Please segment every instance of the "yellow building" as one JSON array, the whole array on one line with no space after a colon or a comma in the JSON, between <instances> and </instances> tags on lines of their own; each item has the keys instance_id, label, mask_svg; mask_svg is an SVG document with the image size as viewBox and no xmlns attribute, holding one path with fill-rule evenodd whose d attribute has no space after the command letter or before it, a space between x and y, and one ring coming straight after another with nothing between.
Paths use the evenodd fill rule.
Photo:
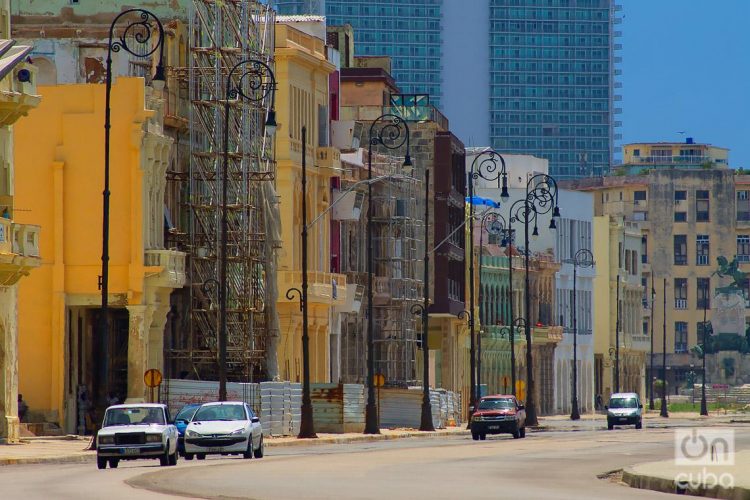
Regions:
<instances>
[{"instance_id":1,"label":"yellow building","mask_svg":"<svg viewBox=\"0 0 750 500\"><path fill-rule=\"evenodd\" d=\"M643 289L641 285L641 231L637 223L626 221L621 217L609 215L594 216L593 230L594 254L597 272L594 281L594 353L595 364L594 369L595 395L601 396L604 404L613 392L637 392L645 399L645 362L650 344L649 337L642 335L642 303ZM616 376L619 368L619 382Z\"/></svg>"},{"instance_id":2,"label":"yellow building","mask_svg":"<svg viewBox=\"0 0 750 500\"><path fill-rule=\"evenodd\" d=\"M325 41L281 23L276 25L275 73L278 84L276 95L277 119L280 125L276 136L277 190L279 194L282 229L282 246L279 252L278 273L280 336L278 348L279 377L284 380L302 381L302 316L297 295L290 301L284 296L290 288L301 289L302 273L301 231L302 227L302 201L306 202L308 225L330 206L331 177L339 176L340 156L338 150L328 145L328 79L336 67L326 59ZM331 378L331 370L332 336L338 335L339 321L333 307L346 302L346 275L330 273L330 213L313 223L308 232L308 305L310 346L311 382L328 382ZM301 132L303 125L306 129L307 198L303 201L301 180L302 150Z\"/></svg>"},{"instance_id":3,"label":"yellow building","mask_svg":"<svg viewBox=\"0 0 750 500\"><path fill-rule=\"evenodd\" d=\"M9 1L0 2L0 65L0 159L4 172L0 179L0 442L15 442L19 436L18 393L18 339L28 331L18 325L17 317L19 280L40 264L39 253L39 226L33 224L34 216L27 216L25 221L19 220L16 211L18 204L14 187L16 171L13 159L14 123L40 103L36 91L36 69L23 61L31 46L16 46L13 40L9 40L10 33L9 18Z\"/></svg>"},{"instance_id":4,"label":"yellow building","mask_svg":"<svg viewBox=\"0 0 750 500\"><path fill-rule=\"evenodd\" d=\"M141 402L148 396L143 377L146 369L163 367L164 326L172 290L185 284L184 254L164 249L164 185L172 141L163 134L162 113L163 100L140 78L116 78L112 90L110 239L108 332L101 334L98 323L101 300L98 284L101 271L102 232L103 136L105 86L100 84L76 84L39 87L43 103L17 128L15 148L17 204L24 206L23 218L40 222L46 233L41 245L42 267L20 286L19 323L24 333L19 342L19 386L30 408L30 417L37 421L58 422L68 432L83 432L87 407L95 410L92 417L96 423L111 397Z\"/></svg>"}]
</instances>

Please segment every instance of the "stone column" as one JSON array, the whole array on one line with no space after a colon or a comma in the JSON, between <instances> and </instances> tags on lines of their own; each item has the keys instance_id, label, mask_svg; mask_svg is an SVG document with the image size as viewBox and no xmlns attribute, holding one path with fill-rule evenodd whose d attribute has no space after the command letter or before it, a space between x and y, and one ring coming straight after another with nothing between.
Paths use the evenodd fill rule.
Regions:
<instances>
[{"instance_id":1,"label":"stone column","mask_svg":"<svg viewBox=\"0 0 750 500\"><path fill-rule=\"evenodd\" d=\"M18 386L18 346L16 305L17 301L17 289L15 285L8 287L0 287L0 442L4 441L10 443L19 441L19 423L17 402Z\"/></svg>"},{"instance_id":2,"label":"stone column","mask_svg":"<svg viewBox=\"0 0 750 500\"><path fill-rule=\"evenodd\" d=\"M148 349L147 345L150 321L148 307L143 305L132 305L127 307L129 314L128 366L127 403L135 403L144 402L146 398L146 389L144 381L144 374L147 369Z\"/></svg>"}]
</instances>

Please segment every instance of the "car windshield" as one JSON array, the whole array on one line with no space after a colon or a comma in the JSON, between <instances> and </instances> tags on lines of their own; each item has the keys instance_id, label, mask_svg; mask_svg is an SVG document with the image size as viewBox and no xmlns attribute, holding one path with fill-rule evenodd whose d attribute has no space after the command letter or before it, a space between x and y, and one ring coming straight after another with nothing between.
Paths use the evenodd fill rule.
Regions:
<instances>
[{"instance_id":1,"label":"car windshield","mask_svg":"<svg viewBox=\"0 0 750 500\"><path fill-rule=\"evenodd\" d=\"M515 402L511 399L485 399L480 401L478 409L483 410L491 410L514 409L515 407Z\"/></svg>"},{"instance_id":2,"label":"car windshield","mask_svg":"<svg viewBox=\"0 0 750 500\"><path fill-rule=\"evenodd\" d=\"M175 421L182 420L187 422L191 421L192 417L193 417L200 406L198 405L195 406L187 405L180 410L175 418Z\"/></svg>"},{"instance_id":3,"label":"car windshield","mask_svg":"<svg viewBox=\"0 0 750 500\"><path fill-rule=\"evenodd\" d=\"M610 401L609 407L614 409L625 408L637 408L638 406L637 400L634 398L612 398Z\"/></svg>"},{"instance_id":4,"label":"car windshield","mask_svg":"<svg viewBox=\"0 0 750 500\"><path fill-rule=\"evenodd\" d=\"M123 408L111 408L106 411L103 427L129 425L165 424L164 412L161 408L149 407L127 407Z\"/></svg>"},{"instance_id":5,"label":"car windshield","mask_svg":"<svg viewBox=\"0 0 750 500\"><path fill-rule=\"evenodd\" d=\"M243 406L239 405L210 405L200 407L194 416L192 421L224 421L247 420L247 417Z\"/></svg>"}]
</instances>

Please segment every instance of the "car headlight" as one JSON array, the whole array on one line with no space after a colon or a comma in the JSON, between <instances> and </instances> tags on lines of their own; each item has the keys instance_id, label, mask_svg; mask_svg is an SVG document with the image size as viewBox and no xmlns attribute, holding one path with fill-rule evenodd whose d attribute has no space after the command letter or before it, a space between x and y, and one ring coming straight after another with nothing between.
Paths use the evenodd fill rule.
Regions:
<instances>
[{"instance_id":1,"label":"car headlight","mask_svg":"<svg viewBox=\"0 0 750 500\"><path fill-rule=\"evenodd\" d=\"M99 439L99 444L114 444L114 436L100 436Z\"/></svg>"},{"instance_id":2,"label":"car headlight","mask_svg":"<svg viewBox=\"0 0 750 500\"><path fill-rule=\"evenodd\" d=\"M484 418L480 415L481 416L474 416L472 417L474 421L482 421L483 419Z\"/></svg>"},{"instance_id":3,"label":"car headlight","mask_svg":"<svg viewBox=\"0 0 750 500\"><path fill-rule=\"evenodd\" d=\"M161 442L162 440L162 435L160 434L147 434L146 437L146 442L150 442L152 443L157 442Z\"/></svg>"},{"instance_id":4,"label":"car headlight","mask_svg":"<svg viewBox=\"0 0 750 500\"><path fill-rule=\"evenodd\" d=\"M185 434L187 438L188 437L200 437L200 435L198 432L191 430L187 430Z\"/></svg>"},{"instance_id":5,"label":"car headlight","mask_svg":"<svg viewBox=\"0 0 750 500\"><path fill-rule=\"evenodd\" d=\"M245 429L243 428L238 428L230 433L230 435L239 435L243 433Z\"/></svg>"}]
</instances>

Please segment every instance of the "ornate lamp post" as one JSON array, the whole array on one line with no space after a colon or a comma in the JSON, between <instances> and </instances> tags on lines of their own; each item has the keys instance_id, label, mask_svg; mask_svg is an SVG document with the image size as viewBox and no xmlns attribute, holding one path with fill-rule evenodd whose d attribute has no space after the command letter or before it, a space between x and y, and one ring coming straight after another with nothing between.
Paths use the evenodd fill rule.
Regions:
<instances>
[{"instance_id":1,"label":"ornate lamp post","mask_svg":"<svg viewBox=\"0 0 750 500\"><path fill-rule=\"evenodd\" d=\"M649 392L649 409L653 411L655 407L654 400L654 387L653 383L654 377L654 333L655 311L655 297L654 278L652 272L651 279L651 304L650 339L650 347L651 351L650 358L649 383L650 387Z\"/></svg>"},{"instance_id":2,"label":"ornate lamp post","mask_svg":"<svg viewBox=\"0 0 750 500\"><path fill-rule=\"evenodd\" d=\"M707 304L709 299L710 289L710 278L704 282L703 312L702 335L702 344L701 348L702 354L702 379L700 415L704 416L708 416L707 402L705 389L706 381L706 365L707 343L708 328L707 315Z\"/></svg>"},{"instance_id":3,"label":"ornate lamp post","mask_svg":"<svg viewBox=\"0 0 750 500\"><path fill-rule=\"evenodd\" d=\"M595 264L592 252L585 248L580 248L574 255L573 259L567 259L564 261L573 264L573 297L572 301L573 317L573 357L572 380L572 401L571 420L576 420L580 419L578 400L577 365L577 316L576 293L577 267L591 267Z\"/></svg>"},{"instance_id":4,"label":"ornate lamp post","mask_svg":"<svg viewBox=\"0 0 750 500\"><path fill-rule=\"evenodd\" d=\"M368 300L367 313L367 352L367 379L368 393L365 416L365 434L380 434L375 396L374 377L374 343L373 276L372 217L373 219L372 183L368 183L367 239L367 296ZM403 167L412 167L412 163L410 155L410 134L408 126L405 120L397 115L389 114L384 114L375 119L371 125L369 131L368 160L368 180L372 180L372 152L373 146L381 146L388 149L395 150L405 145L406 149Z\"/></svg>"},{"instance_id":5,"label":"ornate lamp post","mask_svg":"<svg viewBox=\"0 0 750 500\"><path fill-rule=\"evenodd\" d=\"M553 230L557 228L556 221L560 216L557 182L554 178L546 174L538 174L528 179L525 198L514 202L510 209L510 223L519 222L524 223L525 265L525 291L524 296L526 320L525 324L527 375L527 399L526 403L527 423L530 426L538 425L537 412L534 397L535 384L533 378L532 343L530 309L531 311L530 288L530 263L529 236L535 238L539 236L537 221L538 215L551 213L549 229ZM534 224L531 236L529 232L529 227L532 222Z\"/></svg>"},{"instance_id":6,"label":"ornate lamp post","mask_svg":"<svg viewBox=\"0 0 750 500\"><path fill-rule=\"evenodd\" d=\"M232 67L227 75L225 93L223 143L222 188L220 277L220 324L218 340L219 360L219 401L226 401L227 395L226 391L227 375L226 365L227 361L227 273L228 219L227 215L229 163L229 128L230 102L241 98L253 102L260 102L271 94L271 108L267 115L265 123L265 132L269 135L274 135L276 128L274 105L276 80L270 67L261 61L253 59L248 59L239 62Z\"/></svg>"},{"instance_id":7,"label":"ornate lamp post","mask_svg":"<svg viewBox=\"0 0 750 500\"><path fill-rule=\"evenodd\" d=\"M420 431L435 431L432 416L429 386L429 345L428 341L429 329L429 316L428 312L429 302L429 251L428 247L429 235L428 227L429 225L429 170L425 170L425 217L424 222L425 236L423 265L424 267L423 289L424 293L423 304L414 304L411 308L412 314L421 314L422 329L423 373L423 397L421 411Z\"/></svg>"},{"instance_id":8,"label":"ornate lamp post","mask_svg":"<svg viewBox=\"0 0 750 500\"><path fill-rule=\"evenodd\" d=\"M664 277L663 292L663 338L662 361L662 385L661 402L660 417L668 418L668 414L666 392L667 383L666 378L667 369L666 364L666 297L667 279Z\"/></svg>"},{"instance_id":9,"label":"ornate lamp post","mask_svg":"<svg viewBox=\"0 0 750 500\"><path fill-rule=\"evenodd\" d=\"M470 222L469 229L469 261L470 287L469 294L470 298L469 315L470 341L470 407L475 407L479 392L477 384L477 363L475 331L475 292L474 239L474 181L481 178L487 181L502 180L501 199L505 203L509 198L507 186L507 173L504 159L499 153L493 150L484 150L479 153L472 162L469 174L469 218Z\"/></svg>"},{"instance_id":10,"label":"ornate lamp post","mask_svg":"<svg viewBox=\"0 0 750 500\"><path fill-rule=\"evenodd\" d=\"M109 251L110 165L111 94L113 77L112 72L112 53L124 51L133 56L141 58L149 57L159 51L159 58L151 84L156 88L163 88L165 81L165 75L163 63L164 33L162 24L158 17L148 10L137 8L126 10L117 15L110 25L106 67L105 105L104 182L103 198L102 269L99 284L101 295L100 334L105 340L108 336L108 273ZM119 21L128 22L118 36L114 33Z\"/></svg>"},{"instance_id":11,"label":"ornate lamp post","mask_svg":"<svg viewBox=\"0 0 750 500\"><path fill-rule=\"evenodd\" d=\"M516 330L525 329L526 325L526 319L521 317L511 321L509 326L502 328L500 332L501 337L507 336L510 342L511 360L511 376L512 392L515 397L516 395L516 373L515 350L514 344L515 340Z\"/></svg>"},{"instance_id":12,"label":"ornate lamp post","mask_svg":"<svg viewBox=\"0 0 750 500\"><path fill-rule=\"evenodd\" d=\"M480 312L480 320L482 316L481 312L483 303L482 280L482 263L483 241L483 235L485 231L493 235L499 235L503 233L507 225L501 214L491 209L485 211L482 215L480 223L479 260L479 277L478 281ZM477 395L475 399L479 399L481 395L481 365L482 361L481 340L481 330L476 341L477 352L476 369L477 374L476 377Z\"/></svg>"}]
</instances>

